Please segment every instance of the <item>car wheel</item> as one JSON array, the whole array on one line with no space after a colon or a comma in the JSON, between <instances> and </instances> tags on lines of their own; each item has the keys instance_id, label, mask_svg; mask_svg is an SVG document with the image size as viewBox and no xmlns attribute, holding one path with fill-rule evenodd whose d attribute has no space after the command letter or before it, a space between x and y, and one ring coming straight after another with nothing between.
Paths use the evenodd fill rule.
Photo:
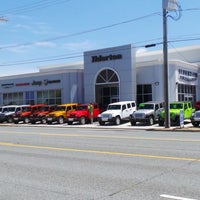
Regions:
<instances>
[{"instance_id":1,"label":"car wheel","mask_svg":"<svg viewBox=\"0 0 200 200\"><path fill-rule=\"evenodd\" d=\"M115 124L118 125L122 124L121 123L121 120L119 116L117 116L115 120Z\"/></svg>"},{"instance_id":2,"label":"car wheel","mask_svg":"<svg viewBox=\"0 0 200 200\"><path fill-rule=\"evenodd\" d=\"M13 120L10 116L8 119L8 123L12 123L13 121Z\"/></svg>"},{"instance_id":3,"label":"car wheel","mask_svg":"<svg viewBox=\"0 0 200 200\"><path fill-rule=\"evenodd\" d=\"M136 125L136 121L135 120L131 120L130 122L132 126L135 126Z\"/></svg>"},{"instance_id":4,"label":"car wheel","mask_svg":"<svg viewBox=\"0 0 200 200\"><path fill-rule=\"evenodd\" d=\"M152 116L150 116L149 119L149 125L153 125L154 124L154 120Z\"/></svg>"},{"instance_id":5,"label":"car wheel","mask_svg":"<svg viewBox=\"0 0 200 200\"><path fill-rule=\"evenodd\" d=\"M85 117L81 117L79 122L82 126L83 125L87 122L86 121Z\"/></svg>"},{"instance_id":6,"label":"car wheel","mask_svg":"<svg viewBox=\"0 0 200 200\"><path fill-rule=\"evenodd\" d=\"M99 121L100 126L101 125L105 125L105 122L101 121Z\"/></svg>"},{"instance_id":7,"label":"car wheel","mask_svg":"<svg viewBox=\"0 0 200 200\"><path fill-rule=\"evenodd\" d=\"M30 122L29 118L26 117L24 120L24 123L28 124Z\"/></svg>"},{"instance_id":8,"label":"car wheel","mask_svg":"<svg viewBox=\"0 0 200 200\"><path fill-rule=\"evenodd\" d=\"M159 126L164 126L164 121L159 120L159 123L158 121Z\"/></svg>"},{"instance_id":9,"label":"car wheel","mask_svg":"<svg viewBox=\"0 0 200 200\"><path fill-rule=\"evenodd\" d=\"M41 124L46 124L47 122L45 118L42 118L41 122L43 123Z\"/></svg>"},{"instance_id":10,"label":"car wheel","mask_svg":"<svg viewBox=\"0 0 200 200\"><path fill-rule=\"evenodd\" d=\"M197 122L193 123L192 123L194 127L199 127L199 123Z\"/></svg>"},{"instance_id":11,"label":"car wheel","mask_svg":"<svg viewBox=\"0 0 200 200\"><path fill-rule=\"evenodd\" d=\"M63 117L59 117L58 119L58 123L61 124L65 123L64 122L64 118Z\"/></svg>"}]
</instances>

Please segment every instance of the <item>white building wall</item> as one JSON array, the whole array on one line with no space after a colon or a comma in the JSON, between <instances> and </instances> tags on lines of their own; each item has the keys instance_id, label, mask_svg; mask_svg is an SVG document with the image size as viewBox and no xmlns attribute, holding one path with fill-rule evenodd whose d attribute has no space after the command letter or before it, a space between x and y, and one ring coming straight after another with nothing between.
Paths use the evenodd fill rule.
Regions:
<instances>
[{"instance_id":1,"label":"white building wall","mask_svg":"<svg viewBox=\"0 0 200 200\"><path fill-rule=\"evenodd\" d=\"M85 98L85 102L94 102L95 100L95 88L96 78L99 72L103 70L104 69L112 69L116 72L119 77L119 87L120 85L119 92L119 96L120 100L135 100L136 98L136 81L135 50L133 46L131 45L126 45L122 46L110 48L98 50L86 52L84 54L84 84ZM123 56L119 59L113 59L101 60L94 62L93 62L92 58L96 56L98 57L117 56L115 55L119 55Z\"/></svg>"}]
</instances>

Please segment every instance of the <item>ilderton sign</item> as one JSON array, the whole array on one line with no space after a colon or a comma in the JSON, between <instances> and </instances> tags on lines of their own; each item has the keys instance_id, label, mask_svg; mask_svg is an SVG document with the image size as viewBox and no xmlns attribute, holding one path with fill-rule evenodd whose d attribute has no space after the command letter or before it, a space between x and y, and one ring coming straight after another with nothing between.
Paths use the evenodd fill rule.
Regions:
<instances>
[{"instance_id":1,"label":"ilderton sign","mask_svg":"<svg viewBox=\"0 0 200 200\"><path fill-rule=\"evenodd\" d=\"M98 62L109 61L113 60L122 59L122 55L121 54L113 55L111 54L107 56L98 55L100 56L92 56L92 62Z\"/></svg>"}]
</instances>

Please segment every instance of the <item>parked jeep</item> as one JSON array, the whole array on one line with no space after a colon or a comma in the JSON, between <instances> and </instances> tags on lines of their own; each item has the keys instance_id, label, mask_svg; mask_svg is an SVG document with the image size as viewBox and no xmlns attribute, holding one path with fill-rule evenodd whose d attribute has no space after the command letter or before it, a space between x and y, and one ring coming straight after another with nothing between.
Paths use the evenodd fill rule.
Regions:
<instances>
[{"instance_id":1,"label":"parked jeep","mask_svg":"<svg viewBox=\"0 0 200 200\"><path fill-rule=\"evenodd\" d=\"M14 122L13 121L12 115L20 111L21 111L22 107L17 105L10 105L6 106L3 106L2 111L2 113L0 113L0 123L7 122L12 123L10 122Z\"/></svg>"},{"instance_id":2,"label":"parked jeep","mask_svg":"<svg viewBox=\"0 0 200 200\"><path fill-rule=\"evenodd\" d=\"M190 119L194 110L193 106L191 102L171 102L170 105L170 111L169 109L170 117L170 124L173 125L180 125L180 112L182 109L183 113L183 118L186 119ZM165 111L162 111L159 117L159 126L163 126L164 125L165 117Z\"/></svg>"},{"instance_id":3,"label":"parked jeep","mask_svg":"<svg viewBox=\"0 0 200 200\"><path fill-rule=\"evenodd\" d=\"M160 114L162 110L163 112L164 102L158 102L148 101L150 102L140 103L138 109L138 110L132 113L130 117L130 121L132 126L136 125L137 122L141 122L146 124L148 125L152 125L157 122Z\"/></svg>"},{"instance_id":4,"label":"parked jeep","mask_svg":"<svg viewBox=\"0 0 200 200\"><path fill-rule=\"evenodd\" d=\"M78 105L76 110L68 114L67 119L67 123L70 125L74 123L72 122L78 122L82 125L86 123L90 123L91 122L91 118L92 116L92 120L96 120L98 116L100 113L100 109L98 104L94 103L95 104L80 104ZM89 106L91 105L92 107L92 115L91 117L91 112Z\"/></svg>"},{"instance_id":5,"label":"parked jeep","mask_svg":"<svg viewBox=\"0 0 200 200\"><path fill-rule=\"evenodd\" d=\"M49 113L54 111L56 107L55 105L45 105L40 107L39 107L37 112L32 113L29 117L30 123L34 124L38 122L45 124L46 122L46 115Z\"/></svg>"},{"instance_id":6,"label":"parked jeep","mask_svg":"<svg viewBox=\"0 0 200 200\"><path fill-rule=\"evenodd\" d=\"M30 121L29 116L30 118L30 115L36 112L37 112L40 107L44 106L44 104L38 104L34 105L30 105L22 106L22 110L21 111L16 113L12 115L13 122L17 124L17 123L21 122L25 123L29 123Z\"/></svg>"},{"instance_id":7,"label":"parked jeep","mask_svg":"<svg viewBox=\"0 0 200 200\"><path fill-rule=\"evenodd\" d=\"M50 113L46 115L46 123L48 124L52 124L54 122L58 122L56 123L62 124L66 122L67 116L68 114L76 109L78 104L76 103L72 103L70 104L64 104L58 105L55 109L55 111L51 112Z\"/></svg>"},{"instance_id":8,"label":"parked jeep","mask_svg":"<svg viewBox=\"0 0 200 200\"><path fill-rule=\"evenodd\" d=\"M191 117L191 122L194 127L199 127L200 123L200 110L198 110L194 112Z\"/></svg>"},{"instance_id":9,"label":"parked jeep","mask_svg":"<svg viewBox=\"0 0 200 200\"><path fill-rule=\"evenodd\" d=\"M129 120L130 119L130 115L135 111L136 111L136 105L135 101L122 101L120 102L112 103L108 105L107 110L101 113L98 117L98 121L100 125L104 125L107 122L113 122L117 125L121 124L121 121L125 120Z\"/></svg>"}]
</instances>

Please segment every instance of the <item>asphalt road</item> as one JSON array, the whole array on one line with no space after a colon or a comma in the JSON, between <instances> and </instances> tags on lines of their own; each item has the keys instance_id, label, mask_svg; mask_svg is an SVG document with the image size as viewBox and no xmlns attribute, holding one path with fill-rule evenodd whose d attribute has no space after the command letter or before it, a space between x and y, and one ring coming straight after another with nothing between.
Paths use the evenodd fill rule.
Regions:
<instances>
[{"instance_id":1,"label":"asphalt road","mask_svg":"<svg viewBox=\"0 0 200 200\"><path fill-rule=\"evenodd\" d=\"M50 126L46 127L0 126L0 200L74 200L165 200L169 199L190 200L195 200L200 199L200 132L166 131L151 131L127 129L91 128L75 128Z\"/></svg>"}]
</instances>

